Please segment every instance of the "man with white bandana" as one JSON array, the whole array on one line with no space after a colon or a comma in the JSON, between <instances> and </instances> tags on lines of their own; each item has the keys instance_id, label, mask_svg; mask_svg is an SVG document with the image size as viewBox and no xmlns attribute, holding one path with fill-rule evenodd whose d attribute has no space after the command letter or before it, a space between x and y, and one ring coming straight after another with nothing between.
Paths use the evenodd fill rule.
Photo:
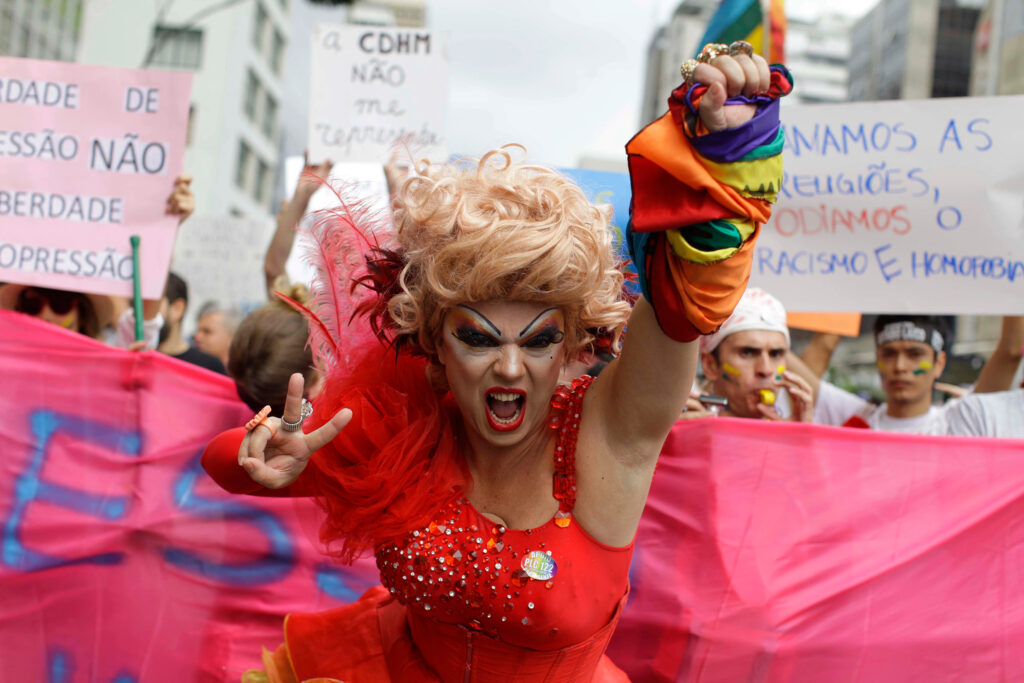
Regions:
<instances>
[{"instance_id":1,"label":"man with white bandana","mask_svg":"<svg viewBox=\"0 0 1024 683\"><path fill-rule=\"evenodd\" d=\"M882 315L876 319L874 327L877 366L886 401L878 406L822 380L817 388L813 422L820 424L855 426L897 432L936 435L944 435L948 432L949 410L958 403L954 400L940 406L932 405L932 395L935 383L944 371L949 334L938 317L910 315Z\"/></svg>"},{"instance_id":2,"label":"man with white bandana","mask_svg":"<svg viewBox=\"0 0 1024 683\"><path fill-rule=\"evenodd\" d=\"M785 364L790 342L785 309L777 299L759 288L748 288L733 313L716 333L702 337L700 344L702 365L710 393L726 399L729 403L717 413L722 416L811 422L813 414L813 399L810 385L796 374L786 369ZM681 418L707 417L716 413L702 407L695 392Z\"/></svg>"}]
</instances>

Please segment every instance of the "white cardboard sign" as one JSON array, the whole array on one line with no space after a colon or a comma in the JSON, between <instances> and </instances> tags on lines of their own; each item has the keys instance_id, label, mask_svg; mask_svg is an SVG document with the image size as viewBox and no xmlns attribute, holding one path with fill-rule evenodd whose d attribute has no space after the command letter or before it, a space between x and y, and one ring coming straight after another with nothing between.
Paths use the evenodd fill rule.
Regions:
<instances>
[{"instance_id":1,"label":"white cardboard sign","mask_svg":"<svg viewBox=\"0 0 1024 683\"><path fill-rule=\"evenodd\" d=\"M317 24L313 29L310 113L308 141L310 161L357 162L385 163L395 146L405 146L417 151L417 156L439 159L445 155L445 127L448 93L448 64L446 48L440 35L427 30Z\"/></svg>"},{"instance_id":2,"label":"white cardboard sign","mask_svg":"<svg viewBox=\"0 0 1024 683\"><path fill-rule=\"evenodd\" d=\"M1005 96L782 107L785 173L779 199L755 249L751 283L774 293L790 310L1000 314L1024 313L1024 128L1021 124L1024 96Z\"/></svg>"},{"instance_id":3,"label":"white cardboard sign","mask_svg":"<svg viewBox=\"0 0 1024 683\"><path fill-rule=\"evenodd\" d=\"M225 306L235 306L245 314L267 302L264 269L264 258L273 229L271 220L212 216L192 216L181 225L174 250L172 269L186 281L189 289L189 301L185 329L194 331L200 307L209 300L214 300Z\"/></svg>"},{"instance_id":4,"label":"white cardboard sign","mask_svg":"<svg viewBox=\"0 0 1024 683\"><path fill-rule=\"evenodd\" d=\"M372 201L373 210L384 212L389 211L389 193L383 168L380 164L348 163L334 165L327 185L319 188L310 199L305 216L300 220L300 229L286 263L286 272L291 282L300 282L310 285L316 273L305 256L312 245L303 229L309 228L317 212L338 207L338 197L330 188L344 185L354 196ZM284 187L286 196L292 197L303 170L303 157L294 156L285 159Z\"/></svg>"}]
</instances>

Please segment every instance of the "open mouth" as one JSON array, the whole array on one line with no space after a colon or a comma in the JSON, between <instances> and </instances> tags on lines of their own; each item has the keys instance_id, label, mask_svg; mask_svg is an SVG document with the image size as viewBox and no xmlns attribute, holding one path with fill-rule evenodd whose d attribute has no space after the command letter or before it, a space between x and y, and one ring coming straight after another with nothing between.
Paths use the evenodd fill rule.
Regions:
<instances>
[{"instance_id":1,"label":"open mouth","mask_svg":"<svg viewBox=\"0 0 1024 683\"><path fill-rule=\"evenodd\" d=\"M497 431L512 431L519 427L523 420L525 409L526 392L520 389L498 388L488 389L485 400L487 409L487 416L490 426Z\"/></svg>"}]
</instances>

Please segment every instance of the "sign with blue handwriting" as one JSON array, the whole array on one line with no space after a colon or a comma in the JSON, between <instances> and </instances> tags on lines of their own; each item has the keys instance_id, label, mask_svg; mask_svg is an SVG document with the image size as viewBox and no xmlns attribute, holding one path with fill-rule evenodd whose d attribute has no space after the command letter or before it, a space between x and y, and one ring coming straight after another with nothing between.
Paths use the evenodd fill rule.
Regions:
<instances>
[{"instance_id":1,"label":"sign with blue handwriting","mask_svg":"<svg viewBox=\"0 0 1024 683\"><path fill-rule=\"evenodd\" d=\"M1024 313L1024 128L1020 124L1024 95L782 107L782 122L786 138L783 182L771 221L765 226L755 250L751 282L773 293L791 310L997 314Z\"/></svg>"}]
</instances>

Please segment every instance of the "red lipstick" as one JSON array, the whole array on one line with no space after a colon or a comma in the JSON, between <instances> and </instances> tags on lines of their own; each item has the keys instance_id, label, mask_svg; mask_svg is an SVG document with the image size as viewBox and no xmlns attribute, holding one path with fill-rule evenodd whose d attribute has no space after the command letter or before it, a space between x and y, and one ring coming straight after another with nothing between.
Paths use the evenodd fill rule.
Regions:
<instances>
[{"instance_id":1,"label":"red lipstick","mask_svg":"<svg viewBox=\"0 0 1024 683\"><path fill-rule=\"evenodd\" d=\"M526 393L523 389L503 387L491 387L486 391L484 403L487 419L490 426L494 431L505 432L514 431L522 424L525 413ZM502 413L511 413L506 416L500 416L496 414L496 410Z\"/></svg>"}]
</instances>

